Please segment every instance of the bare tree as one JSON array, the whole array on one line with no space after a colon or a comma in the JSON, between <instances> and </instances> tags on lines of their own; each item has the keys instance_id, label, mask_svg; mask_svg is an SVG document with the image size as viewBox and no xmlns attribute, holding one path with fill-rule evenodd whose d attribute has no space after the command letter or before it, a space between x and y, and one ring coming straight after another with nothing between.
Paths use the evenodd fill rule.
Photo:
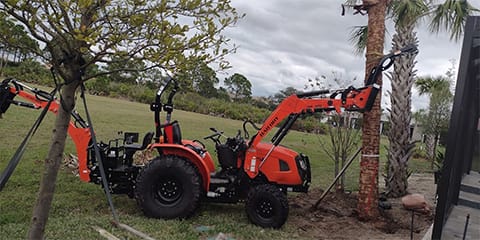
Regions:
<instances>
[{"instance_id":1,"label":"bare tree","mask_svg":"<svg viewBox=\"0 0 480 240\"><path fill-rule=\"evenodd\" d=\"M359 130L355 129L355 121L357 120L354 113L350 112L346 112L341 115L337 115L337 114L330 116L328 129L329 143L327 144L321 144L321 146L324 151L334 162L334 173L336 177L339 173L340 169L344 167L349 156L353 153L357 146L359 142ZM336 191L343 192L345 188L345 175L342 175L340 179L336 184Z\"/></svg>"},{"instance_id":2,"label":"bare tree","mask_svg":"<svg viewBox=\"0 0 480 240\"><path fill-rule=\"evenodd\" d=\"M328 143L320 144L323 151L328 155L330 159L334 161L334 178L339 174L341 168L343 168L348 158L355 150L359 142L359 132L356 128L356 126L359 114L351 112L345 112L340 115L338 114L332 114L328 116L328 124L327 131L329 139ZM326 75L322 75L313 79L309 79L307 84L305 85L304 89L326 89L336 87L341 88L345 88L352 84L357 79L355 78L351 81L347 81L342 78L341 74L332 70L330 79ZM336 182L336 191L344 191L345 185L345 175L342 175L339 181Z\"/></svg>"}]
</instances>

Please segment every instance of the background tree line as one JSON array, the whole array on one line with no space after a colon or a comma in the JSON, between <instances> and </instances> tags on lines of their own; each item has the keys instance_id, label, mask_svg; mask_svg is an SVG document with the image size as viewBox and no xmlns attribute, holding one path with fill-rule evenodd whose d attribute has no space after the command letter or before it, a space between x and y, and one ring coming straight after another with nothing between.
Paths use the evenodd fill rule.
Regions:
<instances>
[{"instance_id":1,"label":"background tree line","mask_svg":"<svg viewBox=\"0 0 480 240\"><path fill-rule=\"evenodd\" d=\"M250 119L260 124L283 99L299 91L292 87L288 87L268 97L252 97L252 84L246 77L239 73L235 73L225 78L221 84L216 72L204 62L196 62L184 70L174 75L180 86L180 91L175 98L175 105L177 109L238 120ZM86 88L90 94L117 98L121 98L148 104L154 101L156 91L165 77L159 69L151 69L144 72L137 71L121 72L114 72L107 75L101 75L86 82ZM1 58L5 63L3 70L3 77L13 77L22 81L47 86L53 86L51 74L47 66L31 57L27 57L21 61L15 62ZM301 131L326 133L326 125L313 117L308 117L299 120L292 129ZM87 71L97 74L117 68L119 64L135 69L142 69L141 64L126 60L118 60L113 63L102 67L94 66Z\"/></svg>"}]
</instances>

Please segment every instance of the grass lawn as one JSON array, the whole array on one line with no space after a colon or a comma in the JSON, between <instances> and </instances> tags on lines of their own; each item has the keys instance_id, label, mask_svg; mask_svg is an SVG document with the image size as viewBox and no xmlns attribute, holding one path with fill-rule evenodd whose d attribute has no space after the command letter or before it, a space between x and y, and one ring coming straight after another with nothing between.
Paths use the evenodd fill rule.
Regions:
<instances>
[{"instance_id":1,"label":"grass lawn","mask_svg":"<svg viewBox=\"0 0 480 240\"><path fill-rule=\"evenodd\" d=\"M145 218L137 207L135 201L123 195L114 195L114 203L121 221L157 239L205 239L223 232L236 239L290 239L296 237L296 228L287 222L281 230L262 229L249 223L242 204L233 205L204 203L196 215L188 220L161 220ZM129 239L136 239L135 237L110 226L111 215L101 186L82 182L64 167L59 173L56 191L46 231L46 239L103 239L92 227L97 226L104 228L118 236ZM32 209L35 201L45 156L48 150L54 118L54 114L48 114L38 131L30 143L19 165L0 195L0 239L24 239L28 231ZM88 96L89 107L98 139L105 141L117 137L118 130L140 132L142 139L144 133L153 129L153 115L148 105L115 99L93 96ZM312 166L313 188L325 188L333 180L333 161L327 158L320 145L327 141L327 137L292 131L282 143L286 146L309 155ZM0 122L0 172L3 170L40 112L33 110L11 106ZM237 130L241 128L243 122L175 110L172 117L180 122L183 139L201 139L211 133L208 127L214 127L225 132L229 136L235 135ZM359 163L355 161L346 174L347 188L353 190L357 189ZM411 164L413 171L424 171L429 168L427 162L413 160ZM66 153L75 153L73 142L68 138ZM381 146L382 171L385 161L385 147ZM196 231L196 226L209 226L206 231ZM207 143L208 149L213 152L213 143ZM83 108L78 101L80 114ZM382 146L387 142L383 138Z\"/></svg>"}]
</instances>

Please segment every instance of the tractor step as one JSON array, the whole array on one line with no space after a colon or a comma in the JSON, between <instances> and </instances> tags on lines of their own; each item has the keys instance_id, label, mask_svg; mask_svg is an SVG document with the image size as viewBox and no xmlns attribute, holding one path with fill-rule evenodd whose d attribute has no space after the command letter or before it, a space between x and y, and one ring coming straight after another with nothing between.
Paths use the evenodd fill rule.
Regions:
<instances>
[{"instance_id":1,"label":"tractor step","mask_svg":"<svg viewBox=\"0 0 480 240\"><path fill-rule=\"evenodd\" d=\"M213 184L227 184L231 182L227 179L223 178L213 178L213 176L210 180L210 183Z\"/></svg>"},{"instance_id":2,"label":"tractor step","mask_svg":"<svg viewBox=\"0 0 480 240\"><path fill-rule=\"evenodd\" d=\"M211 202L226 203L234 203L238 202L239 198L237 193L235 189L232 185L236 179L232 176L229 177L225 176L219 177L217 173L217 175L212 174L210 181L210 188L206 195L207 199Z\"/></svg>"}]
</instances>

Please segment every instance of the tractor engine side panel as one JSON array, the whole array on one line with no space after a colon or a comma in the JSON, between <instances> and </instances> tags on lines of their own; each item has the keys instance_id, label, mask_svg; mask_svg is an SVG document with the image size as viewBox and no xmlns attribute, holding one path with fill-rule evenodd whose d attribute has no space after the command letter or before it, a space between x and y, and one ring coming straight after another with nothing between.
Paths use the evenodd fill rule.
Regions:
<instances>
[{"instance_id":1,"label":"tractor engine side panel","mask_svg":"<svg viewBox=\"0 0 480 240\"><path fill-rule=\"evenodd\" d=\"M268 178L267 179L271 182L281 185L290 186L294 187L294 191L307 191L310 183L310 167L308 158L290 149L278 145L272 152L270 156L265 161L259 171ZM263 159L266 155L273 145L268 143L259 143L256 151L257 159Z\"/></svg>"}]
</instances>

